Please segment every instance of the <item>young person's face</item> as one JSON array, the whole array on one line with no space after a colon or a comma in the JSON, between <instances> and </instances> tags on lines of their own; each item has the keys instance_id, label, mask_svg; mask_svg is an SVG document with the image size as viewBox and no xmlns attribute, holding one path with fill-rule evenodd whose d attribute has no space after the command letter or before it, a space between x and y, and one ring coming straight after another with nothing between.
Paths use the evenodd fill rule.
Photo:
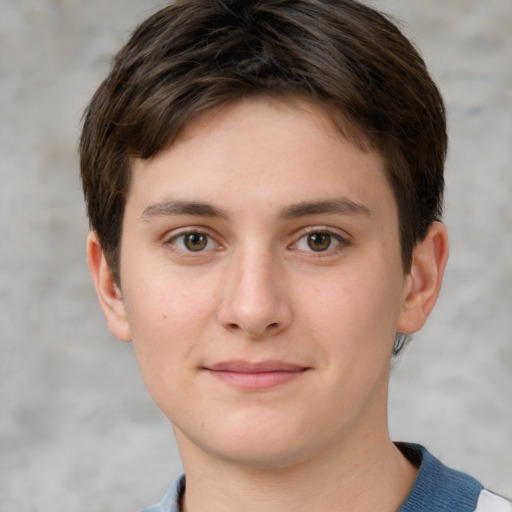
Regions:
<instances>
[{"instance_id":1,"label":"young person's face","mask_svg":"<svg viewBox=\"0 0 512 512\"><path fill-rule=\"evenodd\" d=\"M133 340L142 375L153 399L173 424L182 449L223 460L260 466L281 466L305 460L340 445L366 440L386 432L386 396L391 352L397 329L411 330L406 304L414 286L412 276L404 274L401 262L397 208L383 170L383 163L377 153L362 151L341 136L320 110L306 103L284 104L266 99L250 99L195 120L175 144L149 161L135 161L125 212L121 248L121 289L117 305L108 322L118 337Z\"/></svg>"}]
</instances>

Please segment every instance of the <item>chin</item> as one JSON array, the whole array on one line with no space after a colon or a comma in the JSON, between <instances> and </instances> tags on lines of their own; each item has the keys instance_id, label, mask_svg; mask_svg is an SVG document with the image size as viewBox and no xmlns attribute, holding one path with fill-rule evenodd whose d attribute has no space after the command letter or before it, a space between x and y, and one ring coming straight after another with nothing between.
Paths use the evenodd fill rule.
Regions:
<instances>
[{"instance_id":1,"label":"chin","mask_svg":"<svg viewBox=\"0 0 512 512\"><path fill-rule=\"evenodd\" d=\"M304 429L295 429L277 422L265 425L261 419L257 421L234 425L228 421L224 422L215 430L210 423L207 429L187 431L187 429L174 428L180 450L206 453L215 459L241 467L266 470L290 467L308 458L307 454L311 452L311 444L304 435Z\"/></svg>"},{"instance_id":2,"label":"chin","mask_svg":"<svg viewBox=\"0 0 512 512\"><path fill-rule=\"evenodd\" d=\"M300 456L301 451L291 447L279 446L270 446L269 443L259 443L258 445L252 444L239 447L232 447L217 454L226 461L237 466L244 466L251 469L272 470L284 469L298 464L308 457Z\"/></svg>"},{"instance_id":3,"label":"chin","mask_svg":"<svg viewBox=\"0 0 512 512\"><path fill-rule=\"evenodd\" d=\"M217 457L236 465L257 469L280 469L299 464L308 458L315 449L314 443L304 435L304 430L284 428L279 429L275 424L272 429L245 429L225 431L226 436L219 436L218 441L214 447L211 436L209 448Z\"/></svg>"}]
</instances>

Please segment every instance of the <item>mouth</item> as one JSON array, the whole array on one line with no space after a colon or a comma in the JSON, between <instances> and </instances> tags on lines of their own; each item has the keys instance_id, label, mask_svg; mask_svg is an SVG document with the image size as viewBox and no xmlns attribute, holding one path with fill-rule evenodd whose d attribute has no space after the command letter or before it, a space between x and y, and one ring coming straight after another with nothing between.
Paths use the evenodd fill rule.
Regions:
<instances>
[{"instance_id":1,"label":"mouth","mask_svg":"<svg viewBox=\"0 0 512 512\"><path fill-rule=\"evenodd\" d=\"M220 380L225 383L236 388L248 391L257 391L269 389L288 383L298 378L311 368L292 363L280 361L271 361L251 362L240 360L231 360L222 362L209 366L203 367L203 369L215 378Z\"/></svg>"}]
</instances>

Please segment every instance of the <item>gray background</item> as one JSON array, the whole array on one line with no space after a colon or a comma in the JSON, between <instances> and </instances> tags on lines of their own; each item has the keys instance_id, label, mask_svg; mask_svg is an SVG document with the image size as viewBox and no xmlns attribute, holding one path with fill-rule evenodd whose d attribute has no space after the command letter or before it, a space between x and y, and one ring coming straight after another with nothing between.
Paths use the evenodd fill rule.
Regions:
<instances>
[{"instance_id":1,"label":"gray background","mask_svg":"<svg viewBox=\"0 0 512 512\"><path fill-rule=\"evenodd\" d=\"M127 37L131 28L164 2L147 0L1 0L0 31L1 50L0 63L0 327L0 510L18 512L60 510L70 512L136 510L158 500L180 467L169 425L152 404L139 377L131 347L110 337L94 296L85 261L86 223L77 172L76 146L82 109L107 70L109 59ZM512 496L512 1L506 0L377 0L371 2L401 19L403 29L417 42L444 94L448 106L451 145L447 168L447 223L450 230L452 251L442 296L430 322L395 366L391 395L391 427L394 439L420 441L451 465L472 473L493 489Z\"/></svg>"}]
</instances>

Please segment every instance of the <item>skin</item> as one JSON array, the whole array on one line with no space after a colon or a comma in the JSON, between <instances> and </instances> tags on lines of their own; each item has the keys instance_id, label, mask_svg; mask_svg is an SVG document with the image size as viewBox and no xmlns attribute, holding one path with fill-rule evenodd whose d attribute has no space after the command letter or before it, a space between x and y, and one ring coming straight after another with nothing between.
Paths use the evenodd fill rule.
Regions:
<instances>
[{"instance_id":1,"label":"skin","mask_svg":"<svg viewBox=\"0 0 512 512\"><path fill-rule=\"evenodd\" d=\"M396 331L411 333L421 328L436 301L448 252L446 229L440 223L433 224L426 239L415 247L411 271L405 273L401 263L397 208L378 153L361 150L341 136L320 109L304 101L280 102L266 98L254 98L235 103L192 121L178 141L149 161L133 161L133 178L126 205L121 246L120 288L116 285L95 233L89 235L88 254L91 272L111 331L121 339L133 341L140 369L150 394L173 425L187 476L185 510L290 511L397 510L412 486L417 471L391 443L387 426L387 396L391 354Z\"/></svg>"}]
</instances>

